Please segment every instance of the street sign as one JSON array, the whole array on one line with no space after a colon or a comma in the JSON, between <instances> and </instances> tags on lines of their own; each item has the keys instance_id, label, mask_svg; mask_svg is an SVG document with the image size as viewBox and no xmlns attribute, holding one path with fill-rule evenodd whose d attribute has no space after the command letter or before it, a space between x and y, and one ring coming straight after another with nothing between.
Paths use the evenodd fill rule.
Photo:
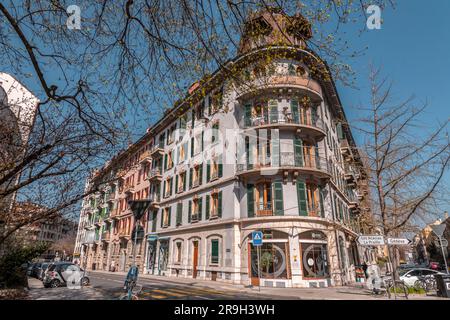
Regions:
<instances>
[{"instance_id":1,"label":"street sign","mask_svg":"<svg viewBox=\"0 0 450 320\"><path fill-rule=\"evenodd\" d=\"M411 242L411 240L404 238L387 238L387 241L388 245L409 245Z\"/></svg>"},{"instance_id":2,"label":"street sign","mask_svg":"<svg viewBox=\"0 0 450 320\"><path fill-rule=\"evenodd\" d=\"M362 235L357 238L357 242L361 245L364 246L376 246L383 245L385 244L384 239L385 238L381 235Z\"/></svg>"},{"instance_id":3,"label":"street sign","mask_svg":"<svg viewBox=\"0 0 450 320\"><path fill-rule=\"evenodd\" d=\"M441 239L442 245L444 248L448 247L448 241L445 239ZM437 247L441 247L441 244L439 240L435 240L434 243L436 246Z\"/></svg>"},{"instance_id":4,"label":"street sign","mask_svg":"<svg viewBox=\"0 0 450 320\"><path fill-rule=\"evenodd\" d=\"M252 234L252 240L253 246L261 246L263 242L263 235L261 231L253 231Z\"/></svg>"},{"instance_id":5,"label":"street sign","mask_svg":"<svg viewBox=\"0 0 450 320\"><path fill-rule=\"evenodd\" d=\"M443 234L445 230L446 226L446 224L441 224L437 225L432 225L431 227L433 231L438 237L442 237Z\"/></svg>"}]
</instances>

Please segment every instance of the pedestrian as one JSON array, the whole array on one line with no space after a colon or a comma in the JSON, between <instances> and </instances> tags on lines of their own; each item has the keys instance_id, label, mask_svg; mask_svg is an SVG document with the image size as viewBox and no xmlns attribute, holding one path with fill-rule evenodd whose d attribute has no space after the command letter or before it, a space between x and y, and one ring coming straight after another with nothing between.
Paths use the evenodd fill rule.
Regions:
<instances>
[{"instance_id":1,"label":"pedestrian","mask_svg":"<svg viewBox=\"0 0 450 320\"><path fill-rule=\"evenodd\" d=\"M367 272L368 266L366 262L364 261L362 265L362 268L364 272L364 275L366 279L368 278L368 274Z\"/></svg>"}]
</instances>

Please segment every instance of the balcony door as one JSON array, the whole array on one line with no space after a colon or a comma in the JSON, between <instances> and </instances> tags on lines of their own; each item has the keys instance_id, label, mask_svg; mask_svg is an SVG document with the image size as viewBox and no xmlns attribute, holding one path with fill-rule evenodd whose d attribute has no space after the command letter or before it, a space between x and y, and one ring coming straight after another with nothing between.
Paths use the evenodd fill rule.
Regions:
<instances>
[{"instance_id":1,"label":"balcony door","mask_svg":"<svg viewBox=\"0 0 450 320\"><path fill-rule=\"evenodd\" d=\"M271 183L269 182L261 182L255 185L255 196L257 212L257 216L271 216L272 214L272 194Z\"/></svg>"},{"instance_id":2,"label":"balcony door","mask_svg":"<svg viewBox=\"0 0 450 320\"><path fill-rule=\"evenodd\" d=\"M193 241L193 278L195 278L197 277L198 259L198 246L199 242L197 241Z\"/></svg>"}]
</instances>

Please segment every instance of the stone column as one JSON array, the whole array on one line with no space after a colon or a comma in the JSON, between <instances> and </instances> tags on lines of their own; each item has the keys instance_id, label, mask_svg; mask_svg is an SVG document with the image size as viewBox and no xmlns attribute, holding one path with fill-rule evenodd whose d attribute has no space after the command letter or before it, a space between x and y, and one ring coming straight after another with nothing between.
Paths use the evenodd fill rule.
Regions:
<instances>
[{"instance_id":1,"label":"stone column","mask_svg":"<svg viewBox=\"0 0 450 320\"><path fill-rule=\"evenodd\" d=\"M292 282L293 287L301 286L302 275L301 268L301 255L297 228L293 228L293 232L289 236L288 241L289 239L289 247L290 253L289 251L290 261L287 263L290 263L290 266Z\"/></svg>"}]
</instances>

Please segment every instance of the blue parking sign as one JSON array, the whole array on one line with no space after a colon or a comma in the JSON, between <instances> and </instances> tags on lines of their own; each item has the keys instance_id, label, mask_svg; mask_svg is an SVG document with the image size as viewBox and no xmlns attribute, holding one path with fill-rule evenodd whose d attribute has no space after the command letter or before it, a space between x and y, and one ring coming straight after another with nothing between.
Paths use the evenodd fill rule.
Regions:
<instances>
[{"instance_id":1,"label":"blue parking sign","mask_svg":"<svg viewBox=\"0 0 450 320\"><path fill-rule=\"evenodd\" d=\"M253 246L261 246L263 242L263 233L260 231L253 231L252 234L252 240Z\"/></svg>"}]
</instances>

